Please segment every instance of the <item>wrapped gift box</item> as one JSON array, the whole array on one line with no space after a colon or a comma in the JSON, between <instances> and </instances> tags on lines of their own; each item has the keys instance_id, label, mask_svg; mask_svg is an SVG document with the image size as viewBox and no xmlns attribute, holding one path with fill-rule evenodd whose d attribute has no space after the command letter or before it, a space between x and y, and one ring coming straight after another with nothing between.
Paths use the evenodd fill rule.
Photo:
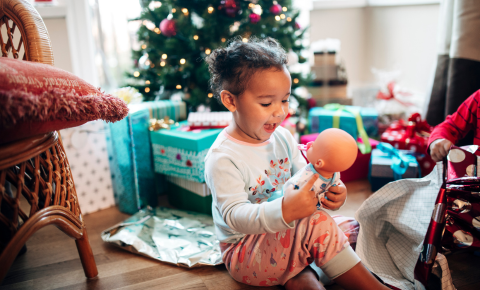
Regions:
<instances>
[{"instance_id":1,"label":"wrapped gift box","mask_svg":"<svg viewBox=\"0 0 480 290\"><path fill-rule=\"evenodd\" d=\"M92 121L81 126L65 129L60 131L65 150L68 157L80 206L83 214L87 214L110 207L115 205L108 154L106 149L105 128L105 123L101 121Z\"/></svg>"},{"instance_id":2,"label":"wrapped gift box","mask_svg":"<svg viewBox=\"0 0 480 290\"><path fill-rule=\"evenodd\" d=\"M420 169L416 160L412 153L412 151L400 150L393 148L389 143L377 143L377 148L372 150L369 174L369 180L371 184L372 192L376 191L388 183L399 179L408 178L415 178L420 177ZM394 163L400 159L402 160L402 165L395 167ZM404 173L395 171L403 167Z\"/></svg>"},{"instance_id":3,"label":"wrapped gift box","mask_svg":"<svg viewBox=\"0 0 480 290\"><path fill-rule=\"evenodd\" d=\"M180 177L185 179L202 183L205 182L204 177L204 170L205 168L204 159L209 149L214 142L218 135L223 129L189 130L188 122L180 122L180 126L173 127L170 131L165 129L150 132L154 162L154 166L155 172L164 174L170 176Z\"/></svg>"},{"instance_id":4,"label":"wrapped gift box","mask_svg":"<svg viewBox=\"0 0 480 290\"><path fill-rule=\"evenodd\" d=\"M167 176L166 178L167 182L168 198L170 204L180 209L185 210L194 211L211 215L212 213L212 198L211 193L206 183L201 183L184 179L179 177Z\"/></svg>"},{"instance_id":5,"label":"wrapped gift box","mask_svg":"<svg viewBox=\"0 0 480 290\"><path fill-rule=\"evenodd\" d=\"M371 152L363 154L358 150L357 158L351 167L340 174L342 182L347 182L362 179L366 179L368 176L368 170L370 162L371 156ZM300 136L300 144L306 144L311 141L314 141L319 134L320 133L315 133L311 134ZM379 142L373 139L369 139L370 144L372 149L376 148L376 146ZM363 142L360 138L358 142Z\"/></svg>"},{"instance_id":6,"label":"wrapped gift box","mask_svg":"<svg viewBox=\"0 0 480 290\"><path fill-rule=\"evenodd\" d=\"M177 121L186 119L186 107L184 102L164 101L155 101L129 105L130 112L127 117L118 122L108 124L107 137L107 145L112 176L112 182L115 195L115 199L120 211L130 214L134 214L141 208L147 205L155 206L157 203L157 195L159 189L156 183L153 167L153 160L151 151L149 129L150 119L153 118L159 119L167 116L171 119Z\"/></svg>"},{"instance_id":7,"label":"wrapped gift box","mask_svg":"<svg viewBox=\"0 0 480 290\"><path fill-rule=\"evenodd\" d=\"M427 153L428 139L433 128L425 122L418 113L414 113L409 117L407 122L401 120L393 122L385 131L381 136L381 142L386 142L398 149L405 150L410 150L416 153L417 160L419 163L421 170L422 176L426 176L433 170L435 163Z\"/></svg>"},{"instance_id":8,"label":"wrapped gift box","mask_svg":"<svg viewBox=\"0 0 480 290\"><path fill-rule=\"evenodd\" d=\"M357 123L353 114L344 110L340 111L336 110L332 110L324 108L317 107L311 109L309 113L309 128L311 133L319 133L329 128L333 128L333 122L334 116L339 116L340 120L339 124L339 128L349 133L353 138L357 139L358 135ZM343 107L359 111L367 135L371 137L377 136L378 132L377 121L377 113L375 109L371 108L364 108L349 106L345 106Z\"/></svg>"}]
</instances>

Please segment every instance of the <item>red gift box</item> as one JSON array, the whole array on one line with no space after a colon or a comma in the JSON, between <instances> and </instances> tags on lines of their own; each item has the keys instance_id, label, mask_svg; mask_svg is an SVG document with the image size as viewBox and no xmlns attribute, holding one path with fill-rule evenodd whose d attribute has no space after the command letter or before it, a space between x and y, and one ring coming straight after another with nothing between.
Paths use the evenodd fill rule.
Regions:
<instances>
[{"instance_id":1,"label":"red gift box","mask_svg":"<svg viewBox=\"0 0 480 290\"><path fill-rule=\"evenodd\" d=\"M343 182L345 182L368 178L368 170L371 156L371 152L366 154L362 154L359 149L355 163L348 169L340 173L340 177ZM319 133L315 133L311 134L300 136L300 144L306 144L311 141L315 141L315 140ZM379 142L376 140L369 138L372 150L376 148L376 147ZM359 142L362 142L361 138L359 138Z\"/></svg>"},{"instance_id":2,"label":"red gift box","mask_svg":"<svg viewBox=\"0 0 480 290\"><path fill-rule=\"evenodd\" d=\"M411 150L418 154L416 158L420 165L422 176L426 176L433 170L435 163L427 153L428 139L433 128L425 122L427 121L422 120L420 114L414 113L409 118L407 122L400 120L392 123L381 136L381 142L386 142L398 149L405 150Z\"/></svg>"}]
</instances>

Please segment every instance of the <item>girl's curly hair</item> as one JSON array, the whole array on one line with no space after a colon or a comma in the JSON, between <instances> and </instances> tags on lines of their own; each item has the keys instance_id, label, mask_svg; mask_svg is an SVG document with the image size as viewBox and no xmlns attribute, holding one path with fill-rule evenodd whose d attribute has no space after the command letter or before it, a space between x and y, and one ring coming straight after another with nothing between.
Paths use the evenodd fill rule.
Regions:
<instances>
[{"instance_id":1,"label":"girl's curly hair","mask_svg":"<svg viewBox=\"0 0 480 290\"><path fill-rule=\"evenodd\" d=\"M210 86L214 96L218 99L222 90L227 90L238 97L244 92L249 81L253 74L259 70L275 68L280 70L283 66L287 64L287 55L283 47L274 39L269 37L262 39L254 37L250 38L248 42L243 42L241 37L236 37L230 41L226 47L216 49L208 56L205 59L209 66L210 78Z\"/></svg>"}]
</instances>

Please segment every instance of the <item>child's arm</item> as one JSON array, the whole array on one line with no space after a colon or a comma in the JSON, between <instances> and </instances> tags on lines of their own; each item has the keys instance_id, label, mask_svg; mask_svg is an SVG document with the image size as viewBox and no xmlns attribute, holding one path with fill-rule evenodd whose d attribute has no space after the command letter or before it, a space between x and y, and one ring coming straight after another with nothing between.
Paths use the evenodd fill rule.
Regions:
<instances>
[{"instance_id":1,"label":"child's arm","mask_svg":"<svg viewBox=\"0 0 480 290\"><path fill-rule=\"evenodd\" d=\"M215 151L215 153L206 158L205 170L206 182L212 192L214 211L218 208L218 212L221 216L220 226L224 223L233 231L245 234L253 234L274 233L294 227L294 224L289 224L291 221L286 222L283 217L282 208L282 198L259 204L252 204L248 198L250 194L245 191L245 179L249 172L242 172L244 167L240 161L233 160L229 155ZM217 213L213 213L214 219L218 226L219 221L215 219Z\"/></svg>"},{"instance_id":2,"label":"child's arm","mask_svg":"<svg viewBox=\"0 0 480 290\"><path fill-rule=\"evenodd\" d=\"M478 104L480 100L480 89L462 103L454 114L447 116L445 121L435 127L429 139L429 152L433 159L437 162L441 160L446 156L451 145L454 144L461 139L471 130L473 126L476 126L477 120L477 116Z\"/></svg>"}]
</instances>

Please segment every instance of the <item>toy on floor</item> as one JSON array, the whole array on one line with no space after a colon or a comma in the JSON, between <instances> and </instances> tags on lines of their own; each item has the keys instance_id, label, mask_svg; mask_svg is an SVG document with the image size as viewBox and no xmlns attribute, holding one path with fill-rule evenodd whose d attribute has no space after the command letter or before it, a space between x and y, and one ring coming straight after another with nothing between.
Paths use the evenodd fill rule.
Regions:
<instances>
[{"instance_id":1,"label":"toy on floor","mask_svg":"<svg viewBox=\"0 0 480 290\"><path fill-rule=\"evenodd\" d=\"M293 183L295 189L299 188L309 180L312 175L318 174L319 178L314 184L312 189L317 195L319 202L318 207L320 208L322 198L331 186L337 186L340 179L340 172L345 170L352 166L357 156L358 148L354 138L346 132L340 129L330 128L320 133L315 140L310 142L305 145L298 145L300 150L306 151L306 158L309 163L288 180L284 187L286 188Z\"/></svg>"}]
</instances>

